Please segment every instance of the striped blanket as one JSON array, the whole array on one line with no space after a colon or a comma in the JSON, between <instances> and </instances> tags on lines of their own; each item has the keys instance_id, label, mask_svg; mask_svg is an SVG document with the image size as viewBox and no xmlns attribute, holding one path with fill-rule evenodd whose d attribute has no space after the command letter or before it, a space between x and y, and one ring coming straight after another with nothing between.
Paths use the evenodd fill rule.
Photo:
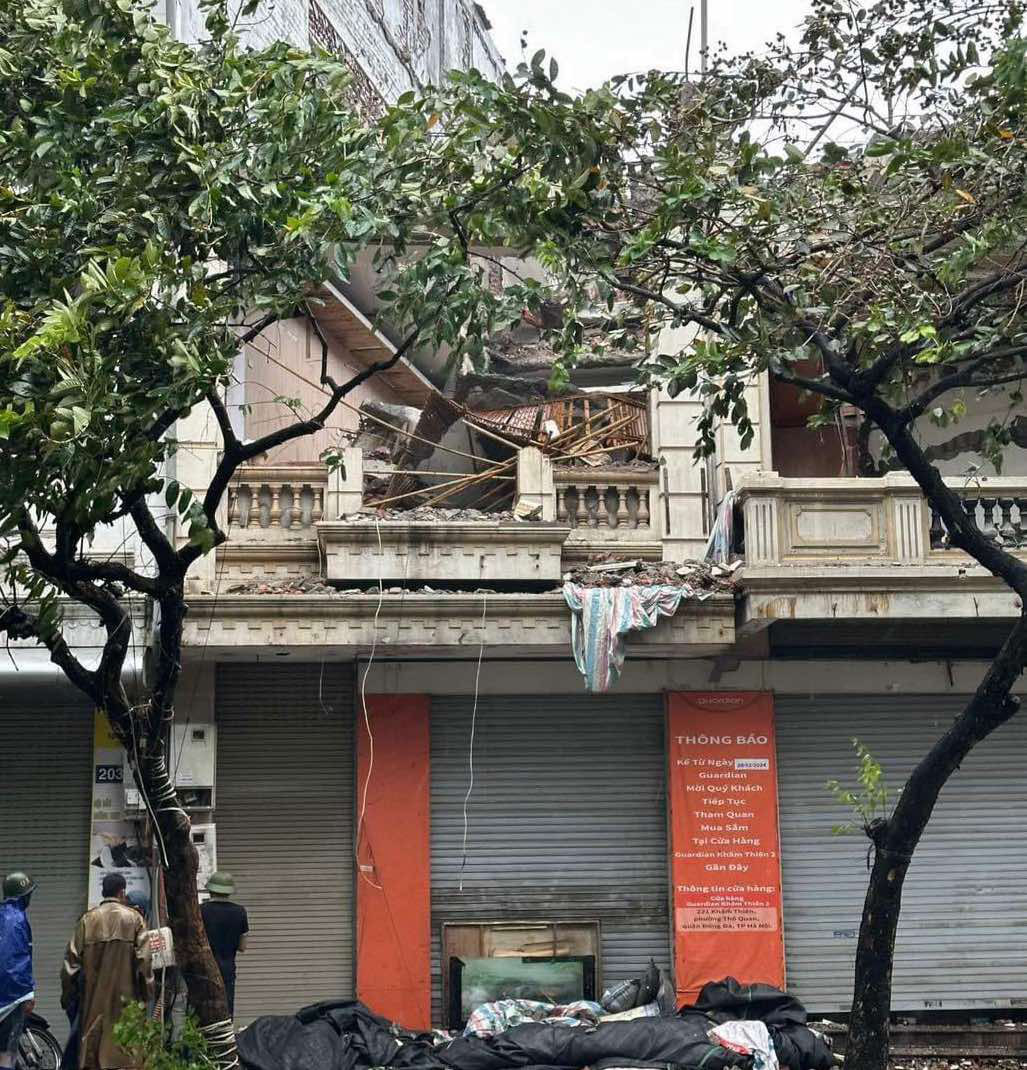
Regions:
<instances>
[{"instance_id":1,"label":"striped blanket","mask_svg":"<svg viewBox=\"0 0 1027 1070\"><path fill-rule=\"evenodd\" d=\"M661 616L671 616L676 612L683 597L691 594L690 589L671 586L591 588L565 583L563 589L565 599L572 612L572 647L577 667L584 677L588 691L605 692L618 679L625 655L624 638L627 632L654 627Z\"/></svg>"}]
</instances>

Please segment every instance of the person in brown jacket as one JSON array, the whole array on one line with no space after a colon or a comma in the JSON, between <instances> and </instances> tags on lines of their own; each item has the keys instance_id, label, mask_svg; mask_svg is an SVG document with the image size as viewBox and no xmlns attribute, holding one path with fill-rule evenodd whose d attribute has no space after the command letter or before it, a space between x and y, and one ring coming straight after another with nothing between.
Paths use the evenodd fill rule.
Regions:
<instances>
[{"instance_id":1,"label":"person in brown jacket","mask_svg":"<svg viewBox=\"0 0 1027 1070\"><path fill-rule=\"evenodd\" d=\"M66 1011L78 1009L79 1035L79 1070L124 1070L132 1065L130 1058L114 1041L113 1031L127 1001L147 1001L152 987L152 973L142 916L127 904L125 877L118 873L109 873L102 880L102 903L82 915L68 946L61 973L62 1005Z\"/></svg>"}]
</instances>

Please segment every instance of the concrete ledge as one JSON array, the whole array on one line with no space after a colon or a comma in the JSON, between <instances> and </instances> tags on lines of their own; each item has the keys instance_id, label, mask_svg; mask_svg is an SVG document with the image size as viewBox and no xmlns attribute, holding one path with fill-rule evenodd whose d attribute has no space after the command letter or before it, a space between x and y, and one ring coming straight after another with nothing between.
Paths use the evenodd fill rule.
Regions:
<instances>
[{"instance_id":1,"label":"concrete ledge","mask_svg":"<svg viewBox=\"0 0 1027 1070\"><path fill-rule=\"evenodd\" d=\"M536 522L519 523L368 521L330 521L317 524L318 539L325 558L325 577L328 582L349 583L381 578L385 582L423 581L484 583L493 582L559 582L561 575L561 548L570 531L568 527Z\"/></svg>"},{"instance_id":2,"label":"concrete ledge","mask_svg":"<svg viewBox=\"0 0 1027 1070\"><path fill-rule=\"evenodd\" d=\"M884 565L847 563L834 566L810 566L746 567L739 576L745 596L740 601L738 628L741 635L757 632L779 620L815 620L824 622L873 619L882 621L961 620L1016 618L1021 610L1018 597L1003 583L978 565Z\"/></svg>"},{"instance_id":3,"label":"concrete ledge","mask_svg":"<svg viewBox=\"0 0 1027 1070\"><path fill-rule=\"evenodd\" d=\"M563 546L562 559L565 567L586 562L590 558L598 554L612 554L619 558L626 559L638 558L642 560L658 562L664 559L662 541L654 540L647 532L627 533L640 535L640 538L617 539L598 537L594 531L589 530L584 534L573 529Z\"/></svg>"},{"instance_id":4,"label":"concrete ledge","mask_svg":"<svg viewBox=\"0 0 1027 1070\"><path fill-rule=\"evenodd\" d=\"M258 581L279 581L285 579L318 578L320 570L319 554L316 540L310 536L290 542L279 542L271 540L236 541L234 533L230 540L217 551L217 574L221 591L235 583Z\"/></svg>"},{"instance_id":5,"label":"concrete ledge","mask_svg":"<svg viewBox=\"0 0 1027 1070\"><path fill-rule=\"evenodd\" d=\"M254 655L268 648L312 656L329 647L334 655L366 653L374 639L379 652L427 654L476 651L483 637L489 651L570 656L570 612L560 591L535 595L484 593L422 594L409 592L384 596L380 611L378 594L300 595L232 595L192 597L185 625L184 646L203 648L209 653L248 647ZM650 654L686 658L715 656L732 648L735 634L735 607L732 595L718 594L703 601L684 601L675 616L662 620L656 628L631 636L628 646Z\"/></svg>"}]
</instances>

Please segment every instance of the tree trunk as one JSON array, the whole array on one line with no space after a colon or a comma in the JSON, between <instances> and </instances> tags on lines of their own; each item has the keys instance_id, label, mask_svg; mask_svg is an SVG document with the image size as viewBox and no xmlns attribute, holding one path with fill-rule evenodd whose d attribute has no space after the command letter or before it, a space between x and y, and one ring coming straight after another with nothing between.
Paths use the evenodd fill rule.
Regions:
<instances>
[{"instance_id":1,"label":"tree trunk","mask_svg":"<svg viewBox=\"0 0 1027 1070\"><path fill-rule=\"evenodd\" d=\"M197 880L198 855L191 837L191 822L175 797L166 768L162 741L135 772L156 814L169 920L173 935L176 966L186 985L189 1006L211 1046L211 1053L218 1067L226 1069L237 1065L234 1030L228 1010L224 983L208 942L199 905Z\"/></svg>"},{"instance_id":2,"label":"tree trunk","mask_svg":"<svg viewBox=\"0 0 1027 1070\"><path fill-rule=\"evenodd\" d=\"M882 845L877 848L863 910L856 955L854 992L846 1051L846 1068L855 1067L859 1070L886 1070L889 1058L889 1021L895 937L900 913L902 891L909 860Z\"/></svg>"}]
</instances>

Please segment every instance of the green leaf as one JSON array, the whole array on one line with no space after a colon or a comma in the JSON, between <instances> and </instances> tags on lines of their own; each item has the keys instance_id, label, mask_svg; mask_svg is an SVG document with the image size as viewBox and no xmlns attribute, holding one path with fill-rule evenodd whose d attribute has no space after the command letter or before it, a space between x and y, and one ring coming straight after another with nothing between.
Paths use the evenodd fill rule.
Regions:
<instances>
[{"instance_id":1,"label":"green leaf","mask_svg":"<svg viewBox=\"0 0 1027 1070\"><path fill-rule=\"evenodd\" d=\"M73 429L76 435L80 434L88 427L91 417L90 411L78 405L72 407Z\"/></svg>"}]
</instances>

